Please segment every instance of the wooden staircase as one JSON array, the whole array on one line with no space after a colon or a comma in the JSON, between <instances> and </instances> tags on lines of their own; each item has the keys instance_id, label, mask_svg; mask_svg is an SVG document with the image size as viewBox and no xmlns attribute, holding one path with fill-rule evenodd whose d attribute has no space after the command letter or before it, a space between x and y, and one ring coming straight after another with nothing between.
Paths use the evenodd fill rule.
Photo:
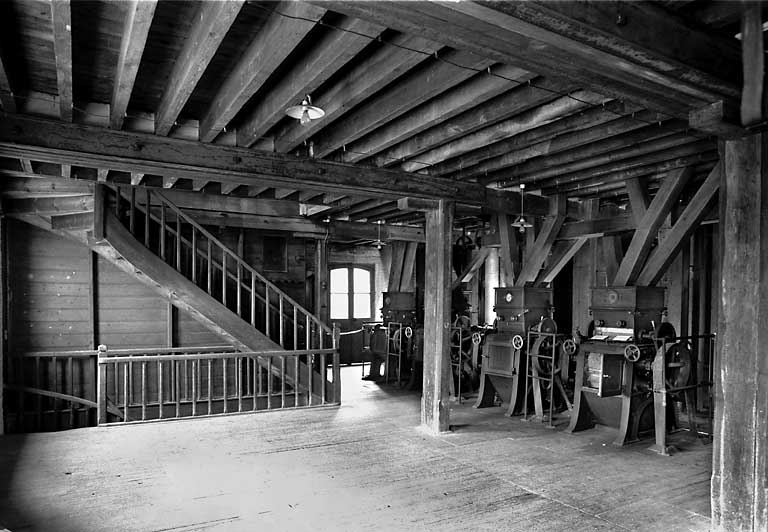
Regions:
<instances>
[{"instance_id":1,"label":"wooden staircase","mask_svg":"<svg viewBox=\"0 0 768 532\"><path fill-rule=\"evenodd\" d=\"M278 379L284 379L286 384L307 394L309 405L340 403L338 372L334 370L333 381L327 381L325 368L310 367L299 357L274 357L274 353L337 349L338 338L335 332L269 281L164 196L162 191L98 184L94 193L93 227L65 230L49 229L85 244L100 255L194 317L240 351L270 354L268 371ZM330 399L325 390L334 390Z\"/></svg>"}]
</instances>

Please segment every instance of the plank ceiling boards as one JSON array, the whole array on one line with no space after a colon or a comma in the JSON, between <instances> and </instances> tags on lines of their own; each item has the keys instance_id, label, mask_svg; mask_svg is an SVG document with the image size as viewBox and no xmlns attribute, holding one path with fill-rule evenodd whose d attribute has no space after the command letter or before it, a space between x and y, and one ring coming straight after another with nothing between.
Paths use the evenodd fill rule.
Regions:
<instances>
[{"instance_id":1,"label":"plank ceiling boards","mask_svg":"<svg viewBox=\"0 0 768 532\"><path fill-rule=\"evenodd\" d=\"M35 146L4 146L2 156L29 161L34 175L98 178L100 168L103 180L237 197L246 195L304 203L323 194L347 197L347 201L330 206L322 216L424 224L423 216L399 210L393 202L401 196L454 198L457 202L456 224L485 225L491 212L516 213L519 183L530 184L529 215L544 218L553 195L567 194L569 219L579 219L575 199L594 197L621 204L629 201L623 181L643 177L652 196L671 171L690 166L699 185L717 161L716 143L707 131L693 129L688 116L704 117L696 127L727 127L716 120L736 109L741 93L740 10L719 1L625 3L377 1L363 2L167 1L78 1L10 0L0 3L0 104L5 117L34 115L53 121L44 128L53 137L70 134L64 123L95 127L59 159L40 154L51 138ZM326 112L323 118L304 124L285 115L285 109L308 96ZM99 128L147 137L111 137ZM182 154L179 138L199 144ZM106 137L124 145L104 147ZM371 199L382 203L361 209ZM59 165L55 172L41 163Z\"/></svg>"}]
</instances>

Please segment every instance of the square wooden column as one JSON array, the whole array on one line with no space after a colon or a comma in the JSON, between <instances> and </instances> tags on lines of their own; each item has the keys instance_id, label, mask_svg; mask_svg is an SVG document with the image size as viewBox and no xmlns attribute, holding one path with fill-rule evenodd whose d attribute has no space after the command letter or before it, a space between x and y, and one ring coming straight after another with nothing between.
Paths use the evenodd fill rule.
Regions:
<instances>
[{"instance_id":1,"label":"square wooden column","mask_svg":"<svg viewBox=\"0 0 768 532\"><path fill-rule=\"evenodd\" d=\"M423 391L421 409L421 425L433 434L449 430L449 402L450 356L449 351L451 316L450 288L451 282L453 204L440 199L435 208L425 211L426 223L424 341Z\"/></svg>"},{"instance_id":2,"label":"square wooden column","mask_svg":"<svg viewBox=\"0 0 768 532\"><path fill-rule=\"evenodd\" d=\"M757 134L741 139L724 142L724 174L720 189L722 245L721 302L718 336L718 362L715 367L715 434L713 450L712 503L712 530L727 532L768 530L768 380L768 134Z\"/></svg>"}]
</instances>

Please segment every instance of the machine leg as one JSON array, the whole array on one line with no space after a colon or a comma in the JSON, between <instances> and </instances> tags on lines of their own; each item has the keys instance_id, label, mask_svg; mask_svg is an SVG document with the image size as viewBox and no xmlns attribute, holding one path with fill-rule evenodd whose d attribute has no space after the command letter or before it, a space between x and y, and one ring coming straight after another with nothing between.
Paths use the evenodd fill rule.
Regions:
<instances>
[{"instance_id":1,"label":"machine leg","mask_svg":"<svg viewBox=\"0 0 768 532\"><path fill-rule=\"evenodd\" d=\"M617 446L624 446L637 440L637 431L630 425L632 414L632 393L634 385L633 380L633 365L624 361L622 364L623 369L621 403L621 415L619 427L619 432L616 439L613 444Z\"/></svg>"},{"instance_id":2,"label":"machine leg","mask_svg":"<svg viewBox=\"0 0 768 532\"><path fill-rule=\"evenodd\" d=\"M576 432L594 427L594 423L592 419L592 414L582 391L585 361L587 354L583 352L579 352L577 360L576 376L575 381L574 404L569 425L565 432L571 433Z\"/></svg>"},{"instance_id":3,"label":"machine leg","mask_svg":"<svg viewBox=\"0 0 768 532\"><path fill-rule=\"evenodd\" d=\"M507 416L512 416L518 413L522 405L518 405L518 391L520 384L521 377L527 369L523 367L521 349L516 349L514 353L514 360L513 365L515 374L512 378L511 387L511 394L508 409L506 413ZM524 382L522 386L526 386Z\"/></svg>"},{"instance_id":4,"label":"machine leg","mask_svg":"<svg viewBox=\"0 0 768 532\"><path fill-rule=\"evenodd\" d=\"M495 390L484 370L482 370L481 375L479 392L478 393L478 397L474 405L474 408L482 408L494 406L494 400Z\"/></svg>"}]
</instances>

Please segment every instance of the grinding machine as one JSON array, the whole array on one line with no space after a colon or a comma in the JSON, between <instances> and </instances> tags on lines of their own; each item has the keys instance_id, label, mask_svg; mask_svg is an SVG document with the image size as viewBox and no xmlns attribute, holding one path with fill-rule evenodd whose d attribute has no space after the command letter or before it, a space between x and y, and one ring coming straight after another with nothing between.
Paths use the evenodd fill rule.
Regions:
<instances>
[{"instance_id":1,"label":"grinding machine","mask_svg":"<svg viewBox=\"0 0 768 532\"><path fill-rule=\"evenodd\" d=\"M526 355L528 331L546 321L550 328L553 309L552 304L552 290L548 288L528 287L501 287L495 289L495 303L494 310L497 315L494 331L485 337L479 394L474 406L478 408L494 406L498 400L507 405L507 416L522 413L526 386Z\"/></svg>"},{"instance_id":2,"label":"grinding machine","mask_svg":"<svg viewBox=\"0 0 768 532\"><path fill-rule=\"evenodd\" d=\"M423 327L417 311L416 296L414 292L391 292L383 292L383 305L381 309L382 323L370 323L363 325L368 334L368 347L374 359L373 363L385 362L385 378L387 382L391 374L390 367L395 367L397 383L400 384L402 375L402 365L407 360L414 366L423 360Z\"/></svg>"},{"instance_id":3,"label":"grinding machine","mask_svg":"<svg viewBox=\"0 0 768 532\"><path fill-rule=\"evenodd\" d=\"M604 287L592 289L590 311L593 318L587 337L580 344L577 358L574 405L568 432L574 432L590 428L596 423L617 428L619 432L613 444L621 446L637 440L641 432L652 429L654 425L653 390L653 361L659 349L667 342L674 342L675 332L671 324L662 321L665 315L663 287Z\"/></svg>"}]
</instances>

